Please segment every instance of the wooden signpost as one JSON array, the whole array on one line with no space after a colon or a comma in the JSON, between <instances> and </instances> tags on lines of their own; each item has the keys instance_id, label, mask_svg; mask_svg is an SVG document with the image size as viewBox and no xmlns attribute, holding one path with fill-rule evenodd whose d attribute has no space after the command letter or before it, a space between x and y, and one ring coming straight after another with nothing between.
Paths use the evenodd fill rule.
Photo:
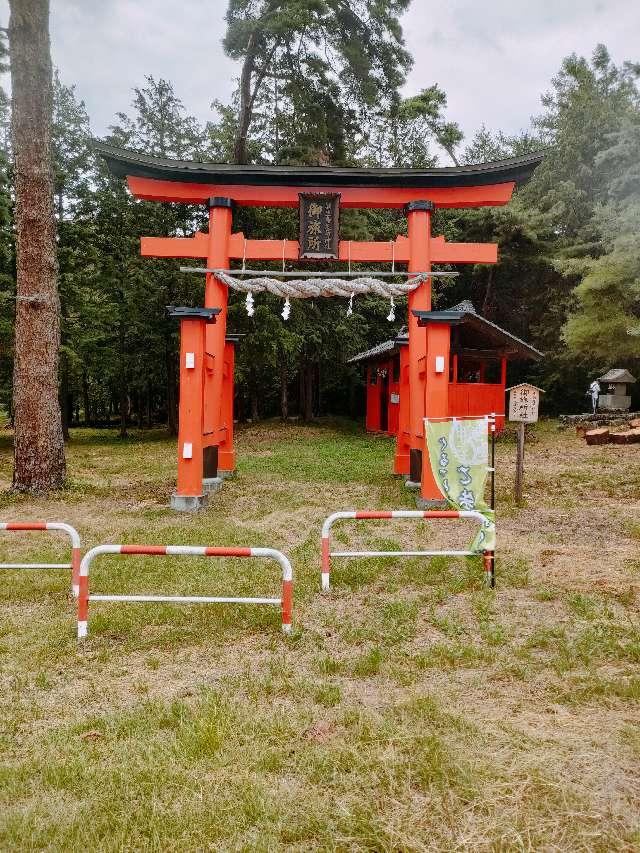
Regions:
<instances>
[{"instance_id":1,"label":"wooden signpost","mask_svg":"<svg viewBox=\"0 0 640 853\"><path fill-rule=\"evenodd\" d=\"M522 499L522 493L524 466L525 429L527 423L537 423L540 393L544 393L541 389L528 383L522 383L507 389L509 396L509 421L518 422L516 469L514 491L515 502L519 504Z\"/></svg>"}]
</instances>

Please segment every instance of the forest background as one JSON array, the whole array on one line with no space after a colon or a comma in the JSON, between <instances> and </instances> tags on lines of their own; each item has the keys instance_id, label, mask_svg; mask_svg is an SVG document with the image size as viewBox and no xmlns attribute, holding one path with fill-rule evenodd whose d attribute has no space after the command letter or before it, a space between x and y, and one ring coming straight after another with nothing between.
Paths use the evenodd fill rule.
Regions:
<instances>
[{"instance_id":1,"label":"forest background","mask_svg":"<svg viewBox=\"0 0 640 853\"><path fill-rule=\"evenodd\" d=\"M229 0L224 50L239 63L238 89L230 104L212 103L212 120L204 123L187 114L172 82L147 76L116 116L105 141L158 156L202 161L418 168L487 161L547 148L544 162L507 208L437 211L432 230L450 240L499 242L500 262L496 267L460 267L460 276L435 287L435 305L442 308L469 297L479 312L543 350L546 358L538 364L514 367L512 382L524 376L544 388L547 413L584 410L587 381L614 366L640 371L640 64L628 61L616 67L602 44L589 57L567 56L541 99L541 111L517 137L483 126L468 141L446 113L446 93L434 80L409 99L399 94L412 62L403 41L400 19L410 0L365 3L358 15L339 0L269 2ZM204 208L133 201L122 181L111 177L93 152L90 119L71 82L55 75L53 136L61 314L60 398L65 435L73 424L149 427L160 422L177 431L177 325L165 315L167 304L201 305L203 282L179 272L180 261L140 259L139 236L188 236L206 224ZM229 330L244 335L237 349L236 412L239 419L300 415L306 420L323 414L360 414L364 387L358 370L346 363L348 357L394 335L405 320L405 305L397 308L398 323L387 322L389 304L375 297L358 298L349 317L345 299L294 301L288 321L281 319L281 302L268 296L257 297L254 317L247 317L242 296L230 294ZM10 98L0 90L0 412L11 418L16 282ZM407 231L402 211L348 211L342 211L341 239L390 240ZM233 228L255 238L297 238L296 211L269 209L237 209Z\"/></svg>"}]
</instances>

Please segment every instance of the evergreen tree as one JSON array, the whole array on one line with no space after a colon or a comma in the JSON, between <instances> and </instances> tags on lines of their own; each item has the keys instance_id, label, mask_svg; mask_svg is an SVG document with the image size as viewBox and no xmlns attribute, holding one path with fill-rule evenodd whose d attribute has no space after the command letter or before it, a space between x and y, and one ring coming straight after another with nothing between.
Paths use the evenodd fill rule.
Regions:
<instances>
[{"instance_id":1,"label":"evergreen tree","mask_svg":"<svg viewBox=\"0 0 640 853\"><path fill-rule=\"evenodd\" d=\"M564 328L564 336L570 348L581 356L588 356L600 369L640 362L640 110L627 119L619 131L611 135L609 147L597 155L595 162L601 180L608 188L608 202L596 210L593 229L602 235L604 253L587 263L587 273L575 290L578 306Z\"/></svg>"},{"instance_id":2,"label":"evergreen tree","mask_svg":"<svg viewBox=\"0 0 640 853\"><path fill-rule=\"evenodd\" d=\"M229 56L242 62L237 108L237 119L233 153L234 163L248 163L255 108L265 101L264 90L272 86L274 111L285 118L287 134L278 138L296 151L295 159L304 162L342 162L354 106L365 111L395 95L412 60L404 48L399 16L408 8L410 0L314 0L229 0L224 48ZM282 158L277 150L274 161L293 159L288 155ZM308 131L313 131L313 147L309 146Z\"/></svg>"}]
</instances>

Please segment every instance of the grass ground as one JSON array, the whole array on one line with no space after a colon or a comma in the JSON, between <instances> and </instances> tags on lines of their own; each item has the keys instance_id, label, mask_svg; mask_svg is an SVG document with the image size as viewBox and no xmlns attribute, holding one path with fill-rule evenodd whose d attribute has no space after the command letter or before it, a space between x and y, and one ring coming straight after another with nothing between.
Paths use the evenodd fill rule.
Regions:
<instances>
[{"instance_id":1,"label":"grass ground","mask_svg":"<svg viewBox=\"0 0 640 853\"><path fill-rule=\"evenodd\" d=\"M121 442L111 433L77 430L68 449L70 481L66 492L45 501L0 494L0 518L65 520L77 527L86 546L103 542L271 545L290 555L296 576L295 634L288 640L279 635L279 612L263 607L93 604L89 640L78 650L74 636L74 612L63 573L3 572L0 590L0 849L10 850L167 850L506 851L517 850L600 851L640 849L640 447L586 447L574 435L542 422L527 444L525 506L516 509L510 497L515 447L511 434L498 443L498 589L484 590L478 563L446 560L336 560L332 594L319 595L319 532L322 518L335 509L412 507L412 495L390 476L392 445L388 439L364 436L348 424L251 426L238 434L239 471L204 513L188 517L166 509L174 478L174 444L158 431ZM278 595L277 571L268 562L115 557L97 560L92 571L92 591ZM338 542L386 548L468 542L472 531L460 523L369 522L335 527ZM63 559L62 541L44 534L3 534L0 560ZM10 437L0 438L0 491L11 484Z\"/></svg>"}]
</instances>

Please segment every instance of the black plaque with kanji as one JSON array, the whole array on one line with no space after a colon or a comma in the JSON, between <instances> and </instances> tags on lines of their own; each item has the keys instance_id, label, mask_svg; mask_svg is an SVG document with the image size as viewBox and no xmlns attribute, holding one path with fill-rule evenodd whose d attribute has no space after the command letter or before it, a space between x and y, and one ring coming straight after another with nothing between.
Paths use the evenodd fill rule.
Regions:
<instances>
[{"instance_id":1,"label":"black plaque with kanji","mask_svg":"<svg viewBox=\"0 0 640 853\"><path fill-rule=\"evenodd\" d=\"M339 227L340 193L299 193L300 224L300 247L299 258L304 259L339 259Z\"/></svg>"}]
</instances>

